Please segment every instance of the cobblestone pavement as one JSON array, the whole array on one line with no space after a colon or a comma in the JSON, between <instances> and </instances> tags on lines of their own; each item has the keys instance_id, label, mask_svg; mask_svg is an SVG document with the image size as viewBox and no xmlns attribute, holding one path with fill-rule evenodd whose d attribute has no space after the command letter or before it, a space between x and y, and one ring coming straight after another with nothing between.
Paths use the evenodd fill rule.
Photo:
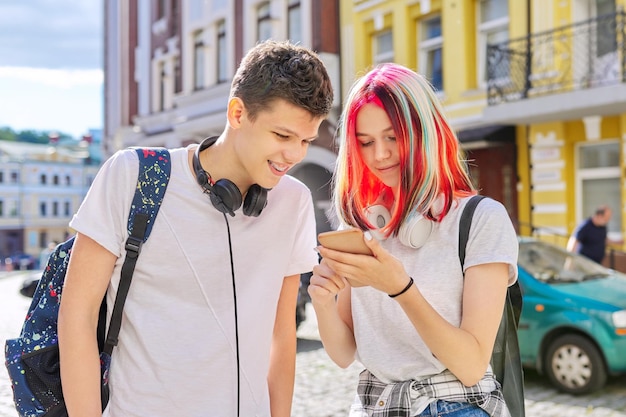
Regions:
<instances>
[{"instance_id":1,"label":"cobblestone pavement","mask_svg":"<svg viewBox=\"0 0 626 417\"><path fill-rule=\"evenodd\" d=\"M350 404L354 396L358 375L362 368L355 364L344 370L333 364L325 353L319 340L313 309L309 304L307 308L307 319L298 330L299 342L296 382L292 417L347 417ZM525 370L525 396L526 416L531 417L626 417L626 376L618 378L611 379L605 388L590 395L576 397L571 395L560 393L553 389L543 377L532 371Z\"/></svg>"},{"instance_id":2,"label":"cobblestone pavement","mask_svg":"<svg viewBox=\"0 0 626 417\"><path fill-rule=\"evenodd\" d=\"M317 330L314 314L310 305L307 308L307 318L298 331L298 351L296 369L296 381L292 417L347 417L349 406L354 396L358 373L362 370L356 363L346 369L341 369L332 363L323 350ZM604 389L591 395L576 397L556 392L542 377L531 371L526 371L526 413L528 417L626 417L626 377L611 379ZM25 275L19 272L7 274L0 271L0 341L17 336L30 301L19 294L18 290ZM0 370L0 417L17 417L12 400L12 394L6 369L3 365Z\"/></svg>"}]
</instances>

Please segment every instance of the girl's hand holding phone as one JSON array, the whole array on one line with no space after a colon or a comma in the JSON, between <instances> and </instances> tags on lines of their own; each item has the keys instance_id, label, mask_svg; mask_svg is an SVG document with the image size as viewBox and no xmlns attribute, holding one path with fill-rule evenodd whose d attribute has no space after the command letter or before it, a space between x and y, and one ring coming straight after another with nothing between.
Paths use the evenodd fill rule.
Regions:
<instances>
[{"instance_id":1,"label":"girl's hand holding phone","mask_svg":"<svg viewBox=\"0 0 626 417\"><path fill-rule=\"evenodd\" d=\"M373 255L371 249L366 245L363 231L356 228L351 228L342 230L325 232L318 235L318 239L321 245L327 248L344 252L356 254L360 254Z\"/></svg>"},{"instance_id":2,"label":"girl's hand holding phone","mask_svg":"<svg viewBox=\"0 0 626 417\"><path fill-rule=\"evenodd\" d=\"M346 280L352 287L371 286L388 294L394 294L404 287L409 280L408 276L401 262L387 251L373 238L366 239L362 230L355 228L345 229L345 230L326 232L318 235L318 239L321 244L320 253L326 259L329 267ZM337 252L327 251L330 249Z\"/></svg>"},{"instance_id":3,"label":"girl's hand holding phone","mask_svg":"<svg viewBox=\"0 0 626 417\"><path fill-rule=\"evenodd\" d=\"M365 255L374 255L370 248L366 245L363 231L356 228L350 228L341 230L324 232L318 235L318 239L321 245L327 248L347 253ZM346 279L352 287L360 287L366 285L346 277Z\"/></svg>"}]
</instances>

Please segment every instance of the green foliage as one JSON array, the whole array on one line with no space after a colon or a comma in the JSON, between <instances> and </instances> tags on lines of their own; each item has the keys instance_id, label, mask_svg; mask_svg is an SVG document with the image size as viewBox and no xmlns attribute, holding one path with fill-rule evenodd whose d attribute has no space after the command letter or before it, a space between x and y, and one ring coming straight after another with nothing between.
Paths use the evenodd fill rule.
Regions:
<instances>
[{"instance_id":1,"label":"green foliage","mask_svg":"<svg viewBox=\"0 0 626 417\"><path fill-rule=\"evenodd\" d=\"M16 141L17 136L16 134L11 128L7 127L3 127L1 128L0 129L0 140L11 141Z\"/></svg>"},{"instance_id":2,"label":"green foliage","mask_svg":"<svg viewBox=\"0 0 626 417\"><path fill-rule=\"evenodd\" d=\"M72 138L71 135L64 133L48 131L24 130L18 132L9 127L0 127L0 140L23 142L43 144L46 144L50 142L51 137L55 137L60 140L65 139Z\"/></svg>"}]
</instances>

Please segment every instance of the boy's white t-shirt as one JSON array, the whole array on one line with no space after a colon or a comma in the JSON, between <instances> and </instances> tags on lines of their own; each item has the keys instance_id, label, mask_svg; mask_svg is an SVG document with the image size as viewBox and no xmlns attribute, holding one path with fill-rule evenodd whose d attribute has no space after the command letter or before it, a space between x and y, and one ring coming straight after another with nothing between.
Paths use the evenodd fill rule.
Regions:
<instances>
[{"instance_id":1,"label":"boy's white t-shirt","mask_svg":"<svg viewBox=\"0 0 626 417\"><path fill-rule=\"evenodd\" d=\"M150 237L141 250L125 306L118 346L113 351L110 375L111 399L104 415L120 417L147 416L179 416L194 417L235 415L237 407L237 371L233 291L227 227L224 215L214 208L198 184L188 162L188 148L171 150L172 168L170 182ZM286 175L268 194L268 203L259 217L245 216L240 208L234 217L227 216L232 243L239 335L241 416L270 416L267 378L271 341L277 305L284 277L310 271L317 262L314 213L310 191L298 180ZM127 218L137 180L138 160L135 150L125 150L117 153L104 164L70 225L75 230L90 237L118 257L107 294L107 304L113 305L125 252Z\"/></svg>"}]
</instances>

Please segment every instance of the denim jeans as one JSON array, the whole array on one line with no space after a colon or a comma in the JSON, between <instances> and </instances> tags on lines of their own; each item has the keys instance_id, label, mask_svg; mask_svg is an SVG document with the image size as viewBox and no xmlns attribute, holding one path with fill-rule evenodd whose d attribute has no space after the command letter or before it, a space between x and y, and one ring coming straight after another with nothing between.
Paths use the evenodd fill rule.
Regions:
<instances>
[{"instance_id":1,"label":"denim jeans","mask_svg":"<svg viewBox=\"0 0 626 417\"><path fill-rule=\"evenodd\" d=\"M422 417L489 417L489 414L477 406L468 403L460 402L451 402L440 400L431 403L423 412L417 416Z\"/></svg>"}]
</instances>

